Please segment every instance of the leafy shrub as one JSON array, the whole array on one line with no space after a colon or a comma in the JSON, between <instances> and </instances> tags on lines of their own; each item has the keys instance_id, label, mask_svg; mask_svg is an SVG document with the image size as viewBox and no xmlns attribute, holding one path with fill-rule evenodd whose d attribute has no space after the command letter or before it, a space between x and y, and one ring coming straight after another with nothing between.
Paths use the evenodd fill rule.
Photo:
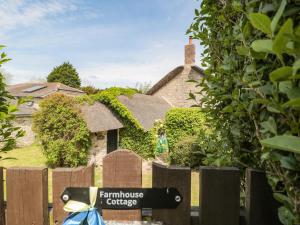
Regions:
<instances>
[{"instance_id":1,"label":"leafy shrub","mask_svg":"<svg viewBox=\"0 0 300 225\"><path fill-rule=\"evenodd\" d=\"M87 94L87 95L91 95L96 94L102 90L100 89L99 89L89 85L89 86L80 87L80 91L81 90Z\"/></svg>"},{"instance_id":2,"label":"leafy shrub","mask_svg":"<svg viewBox=\"0 0 300 225\"><path fill-rule=\"evenodd\" d=\"M199 39L204 47L202 65L207 68L205 72L206 76L200 84L201 88L200 93L206 95L202 99L202 106L208 115L209 121L224 138L229 141L229 149L232 149L233 160L238 161L241 169L248 166L265 169L275 193L274 197L283 205L279 210L279 219L285 225L300 224L300 175L299 171L300 155L300 122L299 103L300 89L299 74L300 42L299 9L297 1L292 0L272 1L215 1L203 0L200 9L195 10L195 19L188 31L194 38Z\"/></svg>"},{"instance_id":3,"label":"leafy shrub","mask_svg":"<svg viewBox=\"0 0 300 225\"><path fill-rule=\"evenodd\" d=\"M173 164L183 166L187 166L192 168L197 167L201 165L204 155L201 151L200 145L198 144L197 140L197 136L186 136L176 143L170 153L170 160L171 164Z\"/></svg>"},{"instance_id":4,"label":"leafy shrub","mask_svg":"<svg viewBox=\"0 0 300 225\"><path fill-rule=\"evenodd\" d=\"M47 81L50 82L58 82L62 83L71 87L78 88L80 87L81 83L78 73L74 67L73 66L73 65L68 62L64 62L64 63L54 68L47 77Z\"/></svg>"},{"instance_id":5,"label":"leafy shrub","mask_svg":"<svg viewBox=\"0 0 300 225\"><path fill-rule=\"evenodd\" d=\"M84 120L80 116L77 103L75 99L62 94L53 94L40 102L40 109L34 116L33 127L38 136L42 145L43 153L47 160L47 164L51 167L60 167L64 166L69 167L74 167L87 164L89 149L91 145L91 140L89 131Z\"/></svg>"},{"instance_id":6,"label":"leafy shrub","mask_svg":"<svg viewBox=\"0 0 300 225\"><path fill-rule=\"evenodd\" d=\"M199 132L201 128L203 128L205 120L204 119L203 113L198 109L200 108L172 108L166 115L165 122L164 124L167 135L169 146L170 151L172 151L176 143L180 141L183 137L191 136L195 136Z\"/></svg>"}]
</instances>

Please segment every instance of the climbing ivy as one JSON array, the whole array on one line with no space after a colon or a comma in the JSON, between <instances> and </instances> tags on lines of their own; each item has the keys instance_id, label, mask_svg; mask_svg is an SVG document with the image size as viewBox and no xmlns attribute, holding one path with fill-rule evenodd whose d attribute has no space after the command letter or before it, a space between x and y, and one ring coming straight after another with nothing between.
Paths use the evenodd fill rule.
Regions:
<instances>
[{"instance_id":1,"label":"climbing ivy","mask_svg":"<svg viewBox=\"0 0 300 225\"><path fill-rule=\"evenodd\" d=\"M235 0L223 1L217 1L203 0L199 9L195 9L195 18L188 31L195 39L199 39L204 48L203 53L202 65L205 69L206 78L198 84L201 88L200 93L204 95L201 101L202 108L207 113L209 121L227 140L232 153L242 169L248 166L265 169L274 192L274 197L283 205L278 209L280 221L285 225L300 224L300 110L300 40L300 7L296 0L289 0L239 1Z\"/></svg>"},{"instance_id":2,"label":"climbing ivy","mask_svg":"<svg viewBox=\"0 0 300 225\"><path fill-rule=\"evenodd\" d=\"M120 147L132 150L140 155L145 158L150 158L154 157L156 146L156 137L154 129L152 129L149 131L145 131L139 122L127 108L127 107L120 102L117 97L121 95L131 96L137 93L136 90L129 88L121 88L113 87L105 90L91 97L93 98L91 99L99 101L109 107L119 118L122 122L124 126L120 131Z\"/></svg>"}]
</instances>

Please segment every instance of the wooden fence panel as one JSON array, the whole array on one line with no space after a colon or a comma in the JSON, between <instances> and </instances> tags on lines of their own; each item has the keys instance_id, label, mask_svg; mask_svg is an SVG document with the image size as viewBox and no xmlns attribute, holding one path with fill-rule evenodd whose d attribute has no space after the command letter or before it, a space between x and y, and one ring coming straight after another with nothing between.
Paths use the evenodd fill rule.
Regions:
<instances>
[{"instance_id":1,"label":"wooden fence panel","mask_svg":"<svg viewBox=\"0 0 300 225\"><path fill-rule=\"evenodd\" d=\"M183 198L182 203L175 209L153 209L152 215L154 220L164 222L165 225L189 225L191 221L190 215L191 201L191 172L190 168L178 167L173 166L167 167L153 162L152 167L152 186L160 188L167 187L175 187L179 191Z\"/></svg>"},{"instance_id":2,"label":"wooden fence panel","mask_svg":"<svg viewBox=\"0 0 300 225\"><path fill-rule=\"evenodd\" d=\"M7 169L6 179L7 201L7 224L12 225L48 225L48 172L47 168L29 168L25 167L21 168L15 167Z\"/></svg>"},{"instance_id":3,"label":"wooden fence panel","mask_svg":"<svg viewBox=\"0 0 300 225\"><path fill-rule=\"evenodd\" d=\"M0 167L0 225L5 225L5 214L4 197L4 186L3 186L4 184L3 169L4 168Z\"/></svg>"},{"instance_id":4,"label":"wooden fence panel","mask_svg":"<svg viewBox=\"0 0 300 225\"><path fill-rule=\"evenodd\" d=\"M247 225L279 225L281 224L278 218L277 211L280 204L273 199L271 187L268 184L265 172L258 170L251 169L247 169L246 172L246 221Z\"/></svg>"},{"instance_id":5,"label":"wooden fence panel","mask_svg":"<svg viewBox=\"0 0 300 225\"><path fill-rule=\"evenodd\" d=\"M105 156L103 160L103 187L112 187L135 188L142 188L142 158L133 152L128 150L117 150ZM141 210L103 210L103 216L105 220L126 221L140 221L142 217L141 214Z\"/></svg>"},{"instance_id":6,"label":"wooden fence panel","mask_svg":"<svg viewBox=\"0 0 300 225\"><path fill-rule=\"evenodd\" d=\"M65 217L66 219L67 213L63 209L64 205L60 198L62 193L66 187L87 187L94 186L94 166L92 165L87 167L69 168L58 168L54 169L52 174L53 180L52 178L53 188L53 219L55 224L62 224Z\"/></svg>"},{"instance_id":7,"label":"wooden fence panel","mask_svg":"<svg viewBox=\"0 0 300 225\"><path fill-rule=\"evenodd\" d=\"M200 175L199 212L200 225L239 225L240 203L240 174L238 169L234 168L226 168L204 167L200 167Z\"/></svg>"}]
</instances>

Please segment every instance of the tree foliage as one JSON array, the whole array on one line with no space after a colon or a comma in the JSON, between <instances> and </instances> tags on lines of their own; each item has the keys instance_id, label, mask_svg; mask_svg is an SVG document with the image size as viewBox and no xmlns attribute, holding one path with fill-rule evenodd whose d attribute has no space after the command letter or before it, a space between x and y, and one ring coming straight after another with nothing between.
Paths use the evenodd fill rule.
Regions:
<instances>
[{"instance_id":1,"label":"tree foliage","mask_svg":"<svg viewBox=\"0 0 300 225\"><path fill-rule=\"evenodd\" d=\"M91 140L90 133L85 122L80 115L79 109L79 105L74 98L61 94L57 93L46 98L40 102L40 110L34 115L33 126L34 131L36 132L41 143L43 152L47 160L47 164L51 167L75 167L81 165L86 165L88 160L89 149L91 145Z\"/></svg>"},{"instance_id":2,"label":"tree foliage","mask_svg":"<svg viewBox=\"0 0 300 225\"><path fill-rule=\"evenodd\" d=\"M202 65L205 69L206 78L197 85L202 87L200 92L206 96L202 98L202 107L207 114L211 124L228 142L228 148L232 150L233 159L243 168L249 166L264 169L268 172L268 177L274 191L274 196L282 205L279 210L279 218L284 225L300 224L300 156L299 152L300 146L300 79L300 43L299 6L295 0L255 1L217 1L203 0L200 9L196 9L194 21L188 30L195 39L199 39L204 47ZM212 138L211 142L215 142Z\"/></svg>"},{"instance_id":3,"label":"tree foliage","mask_svg":"<svg viewBox=\"0 0 300 225\"><path fill-rule=\"evenodd\" d=\"M15 118L14 112L17 111L17 106L13 105L11 105L9 101L13 99L13 97L7 92L5 86L6 88L5 80L4 76L0 73L0 153L4 153L14 148L16 144L16 139L24 135L24 133L20 128L16 127L13 125L13 121ZM0 56L0 68L3 63L4 63L10 60L4 52L2 52ZM6 158L0 155L0 160L2 160ZM5 46L1 45L0 49L1 51L4 47Z\"/></svg>"},{"instance_id":4,"label":"tree foliage","mask_svg":"<svg viewBox=\"0 0 300 225\"><path fill-rule=\"evenodd\" d=\"M59 66L56 66L47 77L47 81L50 82L59 82L74 88L79 88L81 84L81 81L79 77L78 73L74 67L73 66L73 65L68 62L65 62Z\"/></svg>"}]
</instances>

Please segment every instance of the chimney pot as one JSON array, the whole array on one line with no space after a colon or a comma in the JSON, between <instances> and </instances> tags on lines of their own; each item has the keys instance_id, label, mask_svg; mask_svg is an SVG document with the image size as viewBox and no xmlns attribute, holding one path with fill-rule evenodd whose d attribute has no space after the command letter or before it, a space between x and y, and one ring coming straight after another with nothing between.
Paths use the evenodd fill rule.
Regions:
<instances>
[{"instance_id":1,"label":"chimney pot","mask_svg":"<svg viewBox=\"0 0 300 225\"><path fill-rule=\"evenodd\" d=\"M189 37L189 42L186 46L185 44L185 65L191 65L195 64L195 46L192 42L192 36Z\"/></svg>"},{"instance_id":2,"label":"chimney pot","mask_svg":"<svg viewBox=\"0 0 300 225\"><path fill-rule=\"evenodd\" d=\"M192 44L193 40L192 36L189 36L189 45L193 44L193 42Z\"/></svg>"}]
</instances>

